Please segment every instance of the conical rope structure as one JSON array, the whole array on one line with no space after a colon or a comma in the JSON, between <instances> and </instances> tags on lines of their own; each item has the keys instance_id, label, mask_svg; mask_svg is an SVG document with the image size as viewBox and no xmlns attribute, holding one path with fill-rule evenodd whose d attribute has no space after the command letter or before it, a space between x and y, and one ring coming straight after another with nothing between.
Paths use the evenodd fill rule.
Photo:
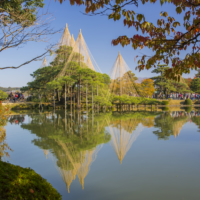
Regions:
<instances>
[{"instance_id":1,"label":"conical rope structure","mask_svg":"<svg viewBox=\"0 0 200 200\"><path fill-rule=\"evenodd\" d=\"M46 67L48 64L46 58L47 57L45 57L40 68Z\"/></svg>"},{"instance_id":2,"label":"conical rope structure","mask_svg":"<svg viewBox=\"0 0 200 200\"><path fill-rule=\"evenodd\" d=\"M57 77L60 77L65 75L65 72L67 68L69 62L73 61L74 55L80 54L79 55L79 63L80 67L84 67L83 68L87 67L95 71L97 71L101 72L92 55L88 48L80 30L79 33L78 37L74 45L71 53L69 57L68 58L67 62L66 62L64 67L58 75ZM71 44L72 45L74 43L72 38L70 45ZM70 38L71 40L71 37Z\"/></svg>"},{"instance_id":3,"label":"conical rope structure","mask_svg":"<svg viewBox=\"0 0 200 200\"><path fill-rule=\"evenodd\" d=\"M71 36L69 31L68 28L67 24L66 24L63 34L59 43L59 46L65 46L63 45L70 46L72 45L70 45L71 41Z\"/></svg>"},{"instance_id":4,"label":"conical rope structure","mask_svg":"<svg viewBox=\"0 0 200 200\"><path fill-rule=\"evenodd\" d=\"M140 134L143 129L143 126L139 124L136 129L137 130L134 130L132 134L123 129L120 123L120 127L118 128L110 126L109 127L112 138L111 140L111 144L120 162L121 165L122 161L132 145L136 140L137 138Z\"/></svg>"},{"instance_id":5,"label":"conical rope structure","mask_svg":"<svg viewBox=\"0 0 200 200\"><path fill-rule=\"evenodd\" d=\"M73 48L75 45L75 41L73 35L74 34L72 34L70 42L70 46ZM78 47L76 45L75 50L78 51Z\"/></svg>"},{"instance_id":6,"label":"conical rope structure","mask_svg":"<svg viewBox=\"0 0 200 200\"><path fill-rule=\"evenodd\" d=\"M111 81L110 88L111 92L116 94L117 95L121 96L121 95L125 94L133 96L139 96L139 93L137 87L135 83L135 80L132 73L130 69L119 52L119 53L115 62L110 72Z\"/></svg>"}]
</instances>

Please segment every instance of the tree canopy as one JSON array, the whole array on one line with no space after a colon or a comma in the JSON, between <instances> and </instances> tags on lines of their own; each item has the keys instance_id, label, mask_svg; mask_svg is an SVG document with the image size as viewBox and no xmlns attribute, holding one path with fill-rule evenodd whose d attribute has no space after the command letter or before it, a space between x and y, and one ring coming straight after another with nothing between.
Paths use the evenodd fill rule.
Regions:
<instances>
[{"instance_id":1,"label":"tree canopy","mask_svg":"<svg viewBox=\"0 0 200 200\"><path fill-rule=\"evenodd\" d=\"M50 26L50 13L43 11L41 15L38 10L44 6L43 0L2 0L0 3L0 53L13 48L20 47L28 42L41 42L47 41L47 36L57 33L58 31L53 30ZM49 45L45 52L28 60L17 66L4 66L0 67L1 70L10 68L15 69L28 64L33 61L35 61L43 56L49 52L53 45Z\"/></svg>"},{"instance_id":2,"label":"tree canopy","mask_svg":"<svg viewBox=\"0 0 200 200\"><path fill-rule=\"evenodd\" d=\"M191 82L191 86L190 87L192 91L196 93L200 93L200 78L195 78L197 79L193 79Z\"/></svg>"},{"instance_id":3,"label":"tree canopy","mask_svg":"<svg viewBox=\"0 0 200 200\"><path fill-rule=\"evenodd\" d=\"M184 93L189 92L190 92L190 89L187 84L185 80L181 77L179 77L179 81L177 80L172 80L165 77L166 71L170 68L166 65L158 65L158 67L151 72L153 73L160 74L157 76L151 78L154 80L154 84L156 88L157 93L160 95L163 93L166 95L172 92Z\"/></svg>"}]
</instances>

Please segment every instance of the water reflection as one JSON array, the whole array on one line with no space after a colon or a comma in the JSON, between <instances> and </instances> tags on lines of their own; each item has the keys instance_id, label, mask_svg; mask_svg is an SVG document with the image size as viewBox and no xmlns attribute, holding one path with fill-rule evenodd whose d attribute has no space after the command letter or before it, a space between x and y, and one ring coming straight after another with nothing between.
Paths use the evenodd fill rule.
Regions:
<instances>
[{"instance_id":1,"label":"water reflection","mask_svg":"<svg viewBox=\"0 0 200 200\"><path fill-rule=\"evenodd\" d=\"M136 113L132 113L120 115L117 112L116 115L112 115L112 119L109 126L110 133L112 137L111 143L114 150L121 164L126 154L129 150L132 145L140 134L144 128L145 126L150 127L154 125L154 119L156 115L157 117L157 113L147 112L134 112Z\"/></svg>"},{"instance_id":2,"label":"water reflection","mask_svg":"<svg viewBox=\"0 0 200 200\"><path fill-rule=\"evenodd\" d=\"M4 157L10 157L8 152L13 150L8 146L8 145L6 141L6 129L3 127L6 126L8 119L8 109L2 107L2 105L0 102L0 161L4 159L6 158Z\"/></svg>"},{"instance_id":3,"label":"water reflection","mask_svg":"<svg viewBox=\"0 0 200 200\"><path fill-rule=\"evenodd\" d=\"M190 111L192 112L185 111L163 112L159 113L155 112L139 112L125 113L121 114L116 112L96 115L90 114L88 115L77 112L71 113L61 112L41 113L38 115L34 115L28 114L29 118L28 123L22 123L21 127L28 130L38 137L32 141L32 143L42 149L46 158L47 158L49 153L53 155L56 160L56 165L67 187L67 191L70 192L70 185L77 177L83 189L84 189L84 181L90 170L91 165L95 160L98 153L104 144L110 141L110 143L113 148L120 163L121 164L125 156L144 129L153 127L157 129L152 132L160 139L168 140L172 136L177 137L186 122L192 121L198 125L200 130L200 120L198 111ZM18 123L25 121L22 115L17 118L13 117L9 118L11 123L17 119Z\"/></svg>"},{"instance_id":4,"label":"water reflection","mask_svg":"<svg viewBox=\"0 0 200 200\"><path fill-rule=\"evenodd\" d=\"M172 113L167 112L166 113L162 113L162 114L155 118L155 124L154 126L159 129L153 132L155 134L158 136L158 139L165 139L163 140L170 139L168 138L172 135L174 135L175 138L176 137L178 136L181 130L183 125L188 121L188 115L184 112L170 112Z\"/></svg>"},{"instance_id":5,"label":"water reflection","mask_svg":"<svg viewBox=\"0 0 200 200\"><path fill-rule=\"evenodd\" d=\"M91 165L94 161L96 157L98 152L101 148L103 144L108 142L111 138L110 134L105 130L106 124L106 115L96 117L92 116L81 115L81 113L75 113L75 116L61 112L48 114L40 115L30 115L31 121L30 123L21 125L22 129L27 129L31 131L31 133L35 134L39 137L31 142L43 149L46 157L50 150L56 158L58 163L56 163L65 183L66 183L68 192L72 182L77 176L83 189L84 187L84 180L88 173Z\"/></svg>"}]
</instances>

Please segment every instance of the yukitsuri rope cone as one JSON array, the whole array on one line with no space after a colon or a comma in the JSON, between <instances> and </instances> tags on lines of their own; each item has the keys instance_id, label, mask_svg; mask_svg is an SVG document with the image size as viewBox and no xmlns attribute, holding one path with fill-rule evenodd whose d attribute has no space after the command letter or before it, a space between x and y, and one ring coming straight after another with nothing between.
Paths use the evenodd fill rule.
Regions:
<instances>
[{"instance_id":1,"label":"yukitsuri rope cone","mask_svg":"<svg viewBox=\"0 0 200 200\"><path fill-rule=\"evenodd\" d=\"M47 57L45 57L40 68L46 67L48 64L46 58Z\"/></svg>"},{"instance_id":2,"label":"yukitsuri rope cone","mask_svg":"<svg viewBox=\"0 0 200 200\"><path fill-rule=\"evenodd\" d=\"M115 62L110 72L111 82L110 86L111 92L115 94L120 96L124 94L125 94L133 96L139 96L136 85L135 86L135 81L132 76L131 74L131 70L130 69L119 52L119 53Z\"/></svg>"},{"instance_id":3,"label":"yukitsuri rope cone","mask_svg":"<svg viewBox=\"0 0 200 200\"><path fill-rule=\"evenodd\" d=\"M65 36L62 36L62 38L60 44L62 44L70 46L73 48L71 53L64 67L58 75L57 77L61 77L65 75L65 72L67 68L69 62L74 61L73 58L75 57L77 57L73 55L79 55L79 65L84 68L87 67L95 71L97 71L101 72L97 64L88 48L80 29L78 37L75 43L73 35L71 37L68 30L66 25L66 29L63 34L65 34ZM68 40L67 38L68 36ZM77 60L76 61L77 63Z\"/></svg>"}]
</instances>

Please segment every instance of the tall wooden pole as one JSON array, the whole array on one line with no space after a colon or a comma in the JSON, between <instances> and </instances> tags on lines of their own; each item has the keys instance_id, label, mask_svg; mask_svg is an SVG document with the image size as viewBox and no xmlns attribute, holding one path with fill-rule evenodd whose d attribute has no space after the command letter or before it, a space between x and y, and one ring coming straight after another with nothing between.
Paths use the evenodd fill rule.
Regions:
<instances>
[{"instance_id":1,"label":"tall wooden pole","mask_svg":"<svg viewBox=\"0 0 200 200\"><path fill-rule=\"evenodd\" d=\"M65 111L66 109L66 81L65 83Z\"/></svg>"},{"instance_id":2,"label":"tall wooden pole","mask_svg":"<svg viewBox=\"0 0 200 200\"><path fill-rule=\"evenodd\" d=\"M80 91L80 73L79 76L79 85L77 89L78 89L78 98L77 96L78 100L77 103L77 107L80 108L81 103L80 94L81 96ZM81 68L81 37L79 40L79 65ZM80 32L81 34L81 30L80 28Z\"/></svg>"},{"instance_id":3,"label":"tall wooden pole","mask_svg":"<svg viewBox=\"0 0 200 200\"><path fill-rule=\"evenodd\" d=\"M121 80L121 63L122 65L121 60L121 55L119 51L119 78L120 92L120 97L122 95L122 91Z\"/></svg>"},{"instance_id":4,"label":"tall wooden pole","mask_svg":"<svg viewBox=\"0 0 200 200\"><path fill-rule=\"evenodd\" d=\"M71 113L72 111L72 85L71 87Z\"/></svg>"},{"instance_id":5,"label":"tall wooden pole","mask_svg":"<svg viewBox=\"0 0 200 200\"><path fill-rule=\"evenodd\" d=\"M93 84L92 86L92 113L93 111Z\"/></svg>"},{"instance_id":6,"label":"tall wooden pole","mask_svg":"<svg viewBox=\"0 0 200 200\"><path fill-rule=\"evenodd\" d=\"M79 109L81 106L81 86L80 81L81 83L81 77L79 73Z\"/></svg>"},{"instance_id":7,"label":"tall wooden pole","mask_svg":"<svg viewBox=\"0 0 200 200\"><path fill-rule=\"evenodd\" d=\"M87 98L88 94L88 87L87 89L88 85L87 83L86 85L86 112L88 109L88 96Z\"/></svg>"}]
</instances>

